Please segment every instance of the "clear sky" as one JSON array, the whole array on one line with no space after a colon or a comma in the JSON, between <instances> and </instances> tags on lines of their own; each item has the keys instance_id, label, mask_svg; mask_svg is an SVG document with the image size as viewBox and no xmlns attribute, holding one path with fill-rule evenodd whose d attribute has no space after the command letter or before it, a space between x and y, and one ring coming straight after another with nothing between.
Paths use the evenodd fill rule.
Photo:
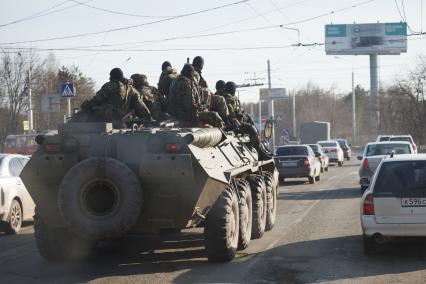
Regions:
<instances>
[{"instance_id":1,"label":"clear sky","mask_svg":"<svg viewBox=\"0 0 426 284\"><path fill-rule=\"evenodd\" d=\"M247 79L261 78L257 81L267 83L266 60L271 60L272 78L272 87L284 87L289 90L300 87L311 81L325 88L335 87L337 91L350 92L351 84L351 65L346 61L325 55L324 46L304 47L291 47L298 42L296 31L273 27L284 24L301 30L301 43L324 42L324 25L332 23L352 23L399 22L401 18L396 6L396 2L412 30L416 32L422 31L422 0L360 0L252 0L203 13L166 20L170 17L192 13L237 2L238 0L197 1L193 0L171 1L113 0L80 0L76 1L52 0L18 0L8 1L2 0L0 14L0 47L29 47L45 49L85 47L85 50L76 50L53 51L59 63L65 65L77 64L86 75L94 79L98 87L108 80L109 70L115 67L121 67L127 77L134 73L147 73L150 84L156 86L163 61L168 60L180 71L187 57L201 55L205 58L204 76L213 90L217 79L232 80L238 84L253 82ZM414 66L417 57L423 54L424 38L419 37L408 41L408 53L397 56L379 56L381 84L387 84ZM356 83L369 88L369 56L342 56L354 64ZM130 26L136 27L73 38L12 44L7 43L29 41L105 31ZM247 102L258 100L258 88L240 90L240 99ZM10 23L40 13L35 17L16 23ZM215 33L223 34L189 38L181 38ZM163 40L175 37L181 37L174 40ZM281 47L266 49L257 47Z\"/></svg>"}]
</instances>

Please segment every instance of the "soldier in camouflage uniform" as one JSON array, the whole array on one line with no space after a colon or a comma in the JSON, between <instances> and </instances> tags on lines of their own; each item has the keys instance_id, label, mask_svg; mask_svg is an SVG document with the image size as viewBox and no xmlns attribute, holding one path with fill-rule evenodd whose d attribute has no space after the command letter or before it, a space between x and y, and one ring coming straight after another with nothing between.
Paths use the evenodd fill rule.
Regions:
<instances>
[{"instance_id":1,"label":"soldier in camouflage uniform","mask_svg":"<svg viewBox=\"0 0 426 284\"><path fill-rule=\"evenodd\" d=\"M139 93L139 97L140 101L146 105L150 111L153 118L157 120L162 112L167 112L166 105L166 100L164 96L154 87L150 86L147 80L147 76L143 74L133 74L131 77L134 86Z\"/></svg>"},{"instance_id":2,"label":"soldier in camouflage uniform","mask_svg":"<svg viewBox=\"0 0 426 284\"><path fill-rule=\"evenodd\" d=\"M81 114L70 120L72 121L96 121L113 122L114 127L119 128L124 128L125 126L124 121L132 115L135 115L140 118L143 119L151 120L151 115L149 110L145 104L138 99L138 92L132 87L132 81L124 78L123 73L120 68L113 68L110 73L110 81L103 85L93 98L82 103L81 110Z\"/></svg>"},{"instance_id":3,"label":"soldier in camouflage uniform","mask_svg":"<svg viewBox=\"0 0 426 284\"><path fill-rule=\"evenodd\" d=\"M229 113L227 108L226 101L219 96L211 94L213 93L209 89L206 81L202 75L202 71L204 64L204 59L200 56L196 56L193 60L192 65L195 70L195 81L198 85L200 96L200 102L202 107L209 111L213 112L217 112L220 117L222 121L227 122Z\"/></svg>"},{"instance_id":4,"label":"soldier in camouflage uniform","mask_svg":"<svg viewBox=\"0 0 426 284\"><path fill-rule=\"evenodd\" d=\"M200 95L200 89L196 81L196 74L193 66L189 64L185 64L180 74L171 86L168 104L169 113L184 124L186 126L192 126L202 124L209 124L215 127L223 127L224 124L217 112L207 111L201 106Z\"/></svg>"},{"instance_id":5,"label":"soldier in camouflage uniform","mask_svg":"<svg viewBox=\"0 0 426 284\"><path fill-rule=\"evenodd\" d=\"M229 113L229 118L232 120L236 118L239 110L239 106L238 99L235 95L236 89L236 85L234 82L230 81L225 84L224 91L225 91L223 97L225 98Z\"/></svg>"},{"instance_id":6,"label":"soldier in camouflage uniform","mask_svg":"<svg viewBox=\"0 0 426 284\"><path fill-rule=\"evenodd\" d=\"M170 86L171 84L177 77L179 75L176 69L172 68L170 62L166 61L162 64L162 72L159 79L158 86L158 90L167 100L169 96Z\"/></svg>"}]
</instances>

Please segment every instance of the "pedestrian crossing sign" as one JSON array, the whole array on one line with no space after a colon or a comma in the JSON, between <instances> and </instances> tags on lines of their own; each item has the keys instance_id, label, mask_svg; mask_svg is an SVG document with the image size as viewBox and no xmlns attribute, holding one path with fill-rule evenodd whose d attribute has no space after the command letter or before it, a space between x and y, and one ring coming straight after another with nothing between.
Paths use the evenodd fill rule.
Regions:
<instances>
[{"instance_id":1,"label":"pedestrian crossing sign","mask_svg":"<svg viewBox=\"0 0 426 284\"><path fill-rule=\"evenodd\" d=\"M66 98L75 97L75 91L74 84L72 83L62 83L60 87L61 98L62 97Z\"/></svg>"}]
</instances>

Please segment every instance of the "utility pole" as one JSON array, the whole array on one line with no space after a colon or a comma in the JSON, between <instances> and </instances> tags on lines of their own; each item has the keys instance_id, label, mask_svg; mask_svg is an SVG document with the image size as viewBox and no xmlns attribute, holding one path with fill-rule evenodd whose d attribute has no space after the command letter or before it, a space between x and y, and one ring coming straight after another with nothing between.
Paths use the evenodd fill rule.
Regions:
<instances>
[{"instance_id":1,"label":"utility pole","mask_svg":"<svg viewBox=\"0 0 426 284\"><path fill-rule=\"evenodd\" d=\"M355 92L354 75L354 71L352 67L352 127L353 125L352 133L353 137L352 138L352 143L354 147L356 144L356 103Z\"/></svg>"},{"instance_id":2,"label":"utility pole","mask_svg":"<svg viewBox=\"0 0 426 284\"><path fill-rule=\"evenodd\" d=\"M28 72L28 79L29 91L28 89L29 103L28 117L29 125L29 132L32 133L33 131L33 113L32 100L32 96L31 79L31 64L30 64Z\"/></svg>"},{"instance_id":3,"label":"utility pole","mask_svg":"<svg viewBox=\"0 0 426 284\"><path fill-rule=\"evenodd\" d=\"M372 131L371 135L373 136L377 135L379 123L378 102L378 58L377 54L370 54L370 93L372 101L371 119L372 125Z\"/></svg>"},{"instance_id":4,"label":"utility pole","mask_svg":"<svg viewBox=\"0 0 426 284\"><path fill-rule=\"evenodd\" d=\"M272 152L275 152L275 126L274 107L274 103L273 98L270 97L271 91L271 74L270 65L270 61L268 58L267 63L268 83L269 96L268 97L268 115L272 118L272 122L273 128L272 126L271 148Z\"/></svg>"}]
</instances>

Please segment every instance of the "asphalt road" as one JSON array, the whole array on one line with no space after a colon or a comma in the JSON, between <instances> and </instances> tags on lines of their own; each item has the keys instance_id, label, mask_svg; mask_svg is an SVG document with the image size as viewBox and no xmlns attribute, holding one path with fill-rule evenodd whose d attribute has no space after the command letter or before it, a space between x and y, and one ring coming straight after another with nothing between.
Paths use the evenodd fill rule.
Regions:
<instances>
[{"instance_id":1,"label":"asphalt road","mask_svg":"<svg viewBox=\"0 0 426 284\"><path fill-rule=\"evenodd\" d=\"M207 262L203 248L202 230L189 230L180 235L163 237L155 236L130 236L119 242L103 244L94 254L84 254L75 260L58 263L48 263L39 256L34 242L32 225L28 224L20 235L12 236L0 235L0 283L79 283L83 282L98 283L165 283L169 282L186 283L285 283L342 282L389 283L395 282L420 283L426 280L426 252L425 239L407 239L391 243L383 247L379 255L372 257L365 257L362 252L361 231L359 217L360 190L358 185L357 164L351 161L342 167L330 167L330 171L322 175L321 181L312 186L302 179L292 180L279 187L277 225L261 239L252 241L248 249L240 252L231 263L217 264Z\"/></svg>"}]
</instances>

